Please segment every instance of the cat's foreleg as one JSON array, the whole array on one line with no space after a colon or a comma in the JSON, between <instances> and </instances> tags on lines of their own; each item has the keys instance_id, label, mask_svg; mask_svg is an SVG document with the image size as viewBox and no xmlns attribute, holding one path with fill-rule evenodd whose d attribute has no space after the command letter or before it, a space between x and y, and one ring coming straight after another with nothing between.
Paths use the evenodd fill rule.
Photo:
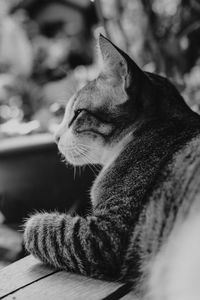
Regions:
<instances>
[{"instance_id":1,"label":"cat's foreleg","mask_svg":"<svg viewBox=\"0 0 200 300\"><path fill-rule=\"evenodd\" d=\"M26 222L24 236L25 246L27 250L42 261L51 265L56 268L63 269L101 278L117 278L120 272L122 247L121 238L124 238L126 233L120 223L120 218L116 218L115 222L105 215L99 217L95 216L91 216L84 218L78 216L74 217L65 214L53 213L35 214Z\"/></svg>"}]
</instances>

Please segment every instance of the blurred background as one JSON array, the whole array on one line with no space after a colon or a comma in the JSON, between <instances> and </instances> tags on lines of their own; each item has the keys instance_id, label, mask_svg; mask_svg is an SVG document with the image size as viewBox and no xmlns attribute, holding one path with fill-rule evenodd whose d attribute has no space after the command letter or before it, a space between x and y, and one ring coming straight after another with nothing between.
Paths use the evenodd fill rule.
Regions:
<instances>
[{"instance_id":1,"label":"blurred background","mask_svg":"<svg viewBox=\"0 0 200 300\"><path fill-rule=\"evenodd\" d=\"M84 215L90 206L88 192L94 177L99 172L99 168L90 166L78 172L62 163L52 136L63 116L65 105L74 92L98 74L95 39L100 31L125 51L146 71L155 72L166 76L171 79L193 110L199 112L200 108L200 4L199 0L51 0L0 0L0 160L0 268L24 256L20 227L25 217L30 213L37 210L77 211L80 215Z\"/></svg>"}]
</instances>

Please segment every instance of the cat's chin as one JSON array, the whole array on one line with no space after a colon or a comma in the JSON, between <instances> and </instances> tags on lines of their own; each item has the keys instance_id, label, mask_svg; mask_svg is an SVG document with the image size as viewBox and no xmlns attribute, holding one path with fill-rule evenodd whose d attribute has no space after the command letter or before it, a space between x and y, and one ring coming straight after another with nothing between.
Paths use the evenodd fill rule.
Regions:
<instances>
[{"instance_id":1,"label":"cat's chin","mask_svg":"<svg viewBox=\"0 0 200 300\"><path fill-rule=\"evenodd\" d=\"M71 159L67 158L66 159L67 163L68 163L74 166L82 166L87 165L87 163L82 161L80 160L82 159L78 159L76 160L69 158Z\"/></svg>"},{"instance_id":2,"label":"cat's chin","mask_svg":"<svg viewBox=\"0 0 200 300\"><path fill-rule=\"evenodd\" d=\"M90 163L81 155L77 155L73 154L65 153L65 159L67 163L72 165L75 166L84 166L90 164L97 164L97 163L90 161Z\"/></svg>"},{"instance_id":3,"label":"cat's chin","mask_svg":"<svg viewBox=\"0 0 200 300\"><path fill-rule=\"evenodd\" d=\"M78 156L76 157L65 153L64 157L66 162L68 162L66 163L74 166L81 166L86 165L86 162L81 159L80 155L78 158Z\"/></svg>"}]
</instances>

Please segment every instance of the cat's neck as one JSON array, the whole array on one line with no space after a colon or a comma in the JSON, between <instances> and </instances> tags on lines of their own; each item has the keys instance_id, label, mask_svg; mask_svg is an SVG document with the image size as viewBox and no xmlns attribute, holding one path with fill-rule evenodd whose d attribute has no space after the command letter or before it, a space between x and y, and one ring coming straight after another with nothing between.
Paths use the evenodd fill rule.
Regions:
<instances>
[{"instance_id":1,"label":"cat's neck","mask_svg":"<svg viewBox=\"0 0 200 300\"><path fill-rule=\"evenodd\" d=\"M128 127L127 126L126 133L123 138L120 139L119 142L112 147L112 146L108 149L104 149L104 151L102 156L101 165L103 166L103 170L107 169L117 158L121 153L133 139L136 132L140 130L140 128L144 126L148 121L144 122L140 120L137 120L136 122Z\"/></svg>"},{"instance_id":2,"label":"cat's neck","mask_svg":"<svg viewBox=\"0 0 200 300\"><path fill-rule=\"evenodd\" d=\"M103 154L102 157L102 164L104 169L110 166L114 161L126 147L128 143L132 140L133 131L134 130L130 131L114 146L110 148L112 149L105 149Z\"/></svg>"},{"instance_id":3,"label":"cat's neck","mask_svg":"<svg viewBox=\"0 0 200 300\"><path fill-rule=\"evenodd\" d=\"M98 205L105 205L106 201L110 202L110 197L118 197L118 195L127 195L127 188L129 195L138 195L139 199L142 201L145 192L148 188L152 187L152 183L155 179L159 171L172 159L173 155L185 145L194 137L198 134L200 134L200 119L198 123L193 122L191 124L190 120L170 120L167 122L152 122L144 125L140 129L129 136L131 142L127 142L115 156L115 158L108 160L106 164L94 182L91 192L91 197L94 207Z\"/></svg>"}]
</instances>

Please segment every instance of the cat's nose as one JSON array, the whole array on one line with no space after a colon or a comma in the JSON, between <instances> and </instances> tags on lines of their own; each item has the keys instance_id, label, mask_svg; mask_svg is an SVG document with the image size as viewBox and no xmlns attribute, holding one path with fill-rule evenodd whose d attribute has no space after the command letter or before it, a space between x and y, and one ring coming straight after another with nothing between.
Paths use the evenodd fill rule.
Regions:
<instances>
[{"instance_id":1,"label":"cat's nose","mask_svg":"<svg viewBox=\"0 0 200 300\"><path fill-rule=\"evenodd\" d=\"M60 138L60 134L59 133L55 133L54 135L54 139L57 144L59 143Z\"/></svg>"},{"instance_id":2,"label":"cat's nose","mask_svg":"<svg viewBox=\"0 0 200 300\"><path fill-rule=\"evenodd\" d=\"M54 134L54 138L56 143L58 144L61 138L65 131L65 125L64 124L60 124L56 130Z\"/></svg>"}]
</instances>

